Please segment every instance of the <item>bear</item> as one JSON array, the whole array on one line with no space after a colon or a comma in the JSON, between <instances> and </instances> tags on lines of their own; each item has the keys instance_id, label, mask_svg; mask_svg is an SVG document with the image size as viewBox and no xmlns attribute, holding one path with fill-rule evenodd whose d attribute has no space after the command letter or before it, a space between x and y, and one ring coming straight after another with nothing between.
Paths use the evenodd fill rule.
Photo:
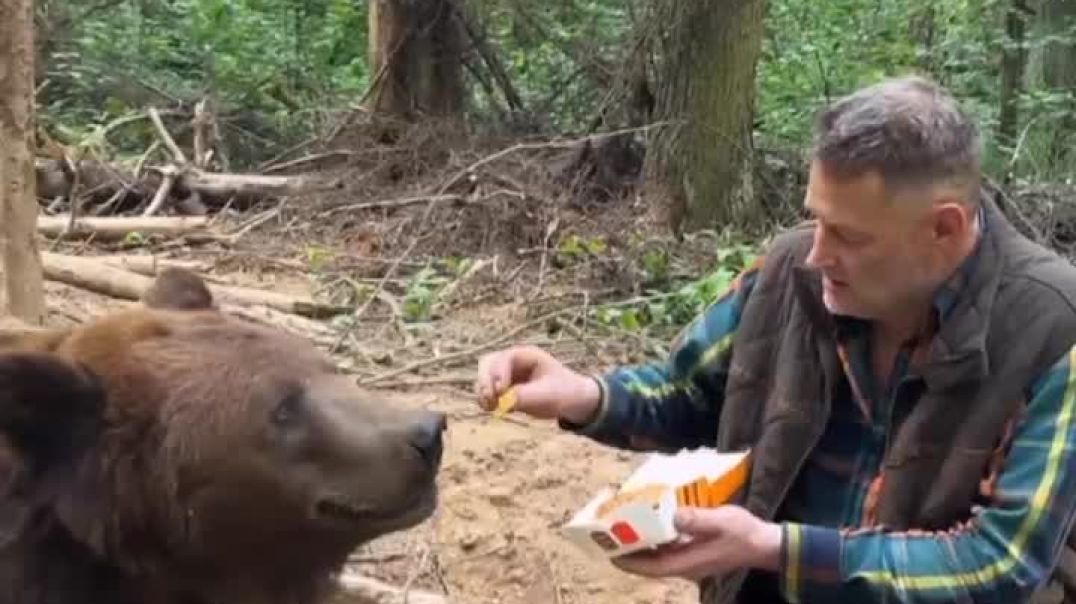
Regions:
<instances>
[{"instance_id":1,"label":"bear","mask_svg":"<svg viewBox=\"0 0 1076 604\"><path fill-rule=\"evenodd\" d=\"M333 596L337 575L351 552L368 541L421 524L436 511L447 415L418 406L386 404L362 389L312 344L286 332L218 311L199 276L181 269L161 272L141 301L70 328L16 330L0 338L0 604L320 604Z\"/></svg>"}]
</instances>

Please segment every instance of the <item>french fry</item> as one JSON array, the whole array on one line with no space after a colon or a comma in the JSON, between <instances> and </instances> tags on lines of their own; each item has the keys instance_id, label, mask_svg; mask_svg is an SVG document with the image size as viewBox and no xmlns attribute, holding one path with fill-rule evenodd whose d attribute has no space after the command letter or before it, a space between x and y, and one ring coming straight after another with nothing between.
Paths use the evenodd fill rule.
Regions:
<instances>
[{"instance_id":1,"label":"french fry","mask_svg":"<svg viewBox=\"0 0 1076 604\"><path fill-rule=\"evenodd\" d=\"M493 412L494 417L502 418L513 410L517 402L517 394L515 388L510 388L499 397L496 408Z\"/></svg>"}]
</instances>

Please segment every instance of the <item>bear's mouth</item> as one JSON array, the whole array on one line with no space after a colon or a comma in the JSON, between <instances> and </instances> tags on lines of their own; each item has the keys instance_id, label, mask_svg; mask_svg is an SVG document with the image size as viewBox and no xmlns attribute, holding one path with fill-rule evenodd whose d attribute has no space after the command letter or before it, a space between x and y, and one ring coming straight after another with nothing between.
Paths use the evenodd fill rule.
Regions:
<instances>
[{"instance_id":1,"label":"bear's mouth","mask_svg":"<svg viewBox=\"0 0 1076 604\"><path fill-rule=\"evenodd\" d=\"M318 499L314 505L314 513L316 518L351 524L402 520L415 516L422 516L435 505L436 495L427 490L418 492L409 500L400 504L386 507L365 503L354 502L346 498L335 496L328 496Z\"/></svg>"},{"instance_id":2,"label":"bear's mouth","mask_svg":"<svg viewBox=\"0 0 1076 604\"><path fill-rule=\"evenodd\" d=\"M357 522L371 519L372 516L378 515L376 510L369 506L353 504L343 500L332 498L327 498L316 501L314 508L315 514L319 517L338 520Z\"/></svg>"}]
</instances>

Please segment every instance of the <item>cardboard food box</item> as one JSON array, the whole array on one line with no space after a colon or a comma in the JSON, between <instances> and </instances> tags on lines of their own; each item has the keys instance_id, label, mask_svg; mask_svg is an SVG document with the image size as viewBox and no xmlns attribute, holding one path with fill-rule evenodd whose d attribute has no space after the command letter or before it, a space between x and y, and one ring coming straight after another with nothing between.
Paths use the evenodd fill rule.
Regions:
<instances>
[{"instance_id":1,"label":"cardboard food box","mask_svg":"<svg viewBox=\"0 0 1076 604\"><path fill-rule=\"evenodd\" d=\"M709 448L700 448L671 454L653 453L616 489L606 488L601 491L561 528L562 534L585 551L598 556L615 557L674 541L678 536L673 523L676 510L679 506L716 507L730 502L747 480L751 452L719 452Z\"/></svg>"}]
</instances>

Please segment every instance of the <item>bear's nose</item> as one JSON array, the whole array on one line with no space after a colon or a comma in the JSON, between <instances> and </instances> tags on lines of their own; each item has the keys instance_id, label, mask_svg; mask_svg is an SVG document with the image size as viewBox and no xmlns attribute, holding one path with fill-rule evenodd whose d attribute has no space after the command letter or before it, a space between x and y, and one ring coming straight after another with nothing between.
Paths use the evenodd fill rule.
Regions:
<instances>
[{"instance_id":1,"label":"bear's nose","mask_svg":"<svg viewBox=\"0 0 1076 604\"><path fill-rule=\"evenodd\" d=\"M424 458L432 466L436 467L440 463L443 451L442 435L447 425L447 417L444 413L435 411L425 411L415 425L411 439L411 444Z\"/></svg>"}]
</instances>

